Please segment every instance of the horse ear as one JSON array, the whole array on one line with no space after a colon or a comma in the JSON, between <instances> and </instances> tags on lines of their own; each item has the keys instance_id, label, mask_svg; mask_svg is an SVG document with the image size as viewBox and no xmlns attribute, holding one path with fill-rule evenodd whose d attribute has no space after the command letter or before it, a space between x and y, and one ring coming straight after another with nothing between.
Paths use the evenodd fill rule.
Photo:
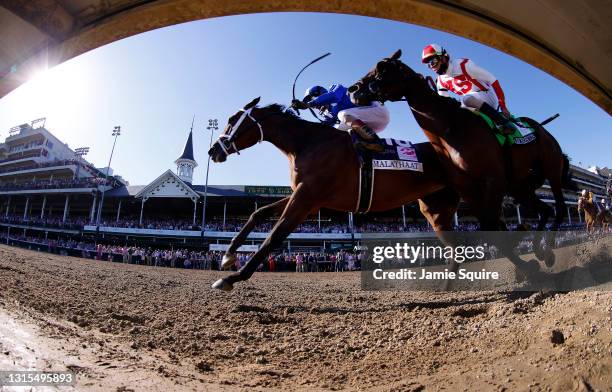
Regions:
<instances>
[{"instance_id":1,"label":"horse ear","mask_svg":"<svg viewBox=\"0 0 612 392\"><path fill-rule=\"evenodd\" d=\"M245 110L251 109L252 108L256 106L259 102L261 97L258 97L254 99L243 108Z\"/></svg>"},{"instance_id":2,"label":"horse ear","mask_svg":"<svg viewBox=\"0 0 612 392\"><path fill-rule=\"evenodd\" d=\"M398 49L390 58L394 60L398 60L401 57L402 53L401 49Z\"/></svg>"}]
</instances>

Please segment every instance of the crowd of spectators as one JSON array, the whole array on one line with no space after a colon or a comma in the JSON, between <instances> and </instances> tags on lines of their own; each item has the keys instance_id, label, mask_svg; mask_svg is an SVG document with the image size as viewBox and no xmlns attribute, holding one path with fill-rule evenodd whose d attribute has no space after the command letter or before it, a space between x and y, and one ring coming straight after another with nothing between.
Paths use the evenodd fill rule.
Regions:
<instances>
[{"instance_id":1,"label":"crowd of spectators","mask_svg":"<svg viewBox=\"0 0 612 392\"><path fill-rule=\"evenodd\" d=\"M221 263L224 252L209 250L192 250L181 248L164 249L131 245L107 244L71 239L50 239L39 236L25 236L19 233L12 233L7 237L7 232L1 232L0 239L4 244L12 241L13 244L43 251L98 260L159 267L216 270L221 269ZM300 272L336 272L359 269L363 256L360 252L354 253L341 250L333 253L319 252L307 252L289 253L285 251L270 255L265 263L260 264L259 270L278 272L287 272L291 271ZM233 270L240 269L252 257L253 253L238 252Z\"/></svg>"},{"instance_id":2,"label":"crowd of spectators","mask_svg":"<svg viewBox=\"0 0 612 392\"><path fill-rule=\"evenodd\" d=\"M40 236L25 236L20 233L9 233L2 231L0 235L1 242L37 250L104 261L160 267L215 270L220 269L224 252L213 250L198 250L182 248L156 248L125 244L97 243L80 239L64 238L51 239ZM272 254L259 266L259 270L275 272L337 272L359 270L368 254L366 248L355 248L355 251L340 250L331 252L323 252L303 251L291 252L284 250ZM573 245L585 240L590 235L584 231L569 231L555 235L555 247ZM231 269L238 270L252 257L253 253L237 252L235 265ZM518 255L533 252L533 241L527 238L518 243ZM494 245L487 245L484 259L495 259L502 256ZM435 264L449 260L425 259L421 257L415 265L421 266Z\"/></svg>"},{"instance_id":3,"label":"crowd of spectators","mask_svg":"<svg viewBox=\"0 0 612 392\"><path fill-rule=\"evenodd\" d=\"M16 191L21 190L44 189L55 189L78 188L95 188L103 182L104 178L81 178L77 179L69 178L62 178L60 179L32 181L17 183L8 182L0 184L0 191Z\"/></svg>"},{"instance_id":4,"label":"crowd of spectators","mask_svg":"<svg viewBox=\"0 0 612 392\"><path fill-rule=\"evenodd\" d=\"M101 220L100 226L141 229L162 230L201 231L201 225L197 223L193 226L192 221L171 218L143 219L142 225L137 217L125 217L118 220ZM41 219L29 216L24 219L23 215L18 214L5 216L0 213L0 222L32 226L78 229L82 229L84 225L92 224L87 217L68 217L66 222L62 222L62 216L48 216ZM402 220L386 220L357 223L354 227L354 233L373 233L430 232L432 227L425 223L408 223L404 225ZM347 225L326 220L319 223L315 221L308 221L301 224L292 232L296 233L351 233L351 228ZM213 220L206 223L205 230L216 232L239 232L247 220L233 219L225 222L221 220ZM268 221L256 225L253 232L270 233L276 221ZM476 223L460 223L454 227L454 231L477 231L480 226ZM561 225L561 230L578 230L584 227L583 223L566 224ZM537 223L522 223L520 230L535 230ZM507 226L511 230L520 229L518 224L511 224ZM548 223L547 229L551 229L552 223Z\"/></svg>"},{"instance_id":5,"label":"crowd of spectators","mask_svg":"<svg viewBox=\"0 0 612 392\"><path fill-rule=\"evenodd\" d=\"M130 217L128 218L124 218L117 220L108 221L103 219L100 223L101 226L112 227L159 230L174 230L197 231L201 231L201 226L192 224L192 223L185 220L174 219L170 218L162 219L143 219L142 225L139 221L139 218Z\"/></svg>"},{"instance_id":6,"label":"crowd of spectators","mask_svg":"<svg viewBox=\"0 0 612 392\"><path fill-rule=\"evenodd\" d=\"M0 222L5 223L24 226L34 227L55 228L77 230L81 230L88 221L88 219L81 217L75 217L64 222L62 216L49 215L42 218L35 216L29 216L24 219L23 215L15 214L0 214Z\"/></svg>"},{"instance_id":7,"label":"crowd of spectators","mask_svg":"<svg viewBox=\"0 0 612 392\"><path fill-rule=\"evenodd\" d=\"M0 173L4 173L18 171L38 169L42 168L60 166L79 165L83 168L88 168L92 170L97 170L93 166L89 164L85 164L75 159L61 160L56 159L52 161L40 163L36 163L24 165L21 165L17 167L11 167L0 169Z\"/></svg>"}]
</instances>

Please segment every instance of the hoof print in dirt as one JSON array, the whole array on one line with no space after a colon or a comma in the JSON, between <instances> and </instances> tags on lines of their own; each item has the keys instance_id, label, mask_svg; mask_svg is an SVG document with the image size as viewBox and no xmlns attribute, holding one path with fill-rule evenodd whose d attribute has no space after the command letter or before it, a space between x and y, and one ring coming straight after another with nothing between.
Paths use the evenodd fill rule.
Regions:
<instances>
[{"instance_id":1,"label":"hoof print in dirt","mask_svg":"<svg viewBox=\"0 0 612 392\"><path fill-rule=\"evenodd\" d=\"M565 342L565 338L562 332L558 330L554 330L551 332L550 339L551 343L558 345L562 344Z\"/></svg>"}]
</instances>

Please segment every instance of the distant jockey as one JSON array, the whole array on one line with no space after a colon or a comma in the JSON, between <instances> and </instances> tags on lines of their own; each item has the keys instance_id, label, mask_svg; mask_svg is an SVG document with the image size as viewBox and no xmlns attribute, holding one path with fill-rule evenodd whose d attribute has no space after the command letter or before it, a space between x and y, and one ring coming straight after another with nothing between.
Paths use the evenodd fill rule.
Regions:
<instances>
[{"instance_id":1,"label":"distant jockey","mask_svg":"<svg viewBox=\"0 0 612 392\"><path fill-rule=\"evenodd\" d=\"M439 95L449 97L449 91L461 96L462 107L477 109L492 119L502 133L510 133L514 132L510 119L510 114L506 106L504 94L499 82L491 73L477 66L470 59L450 59L449 55L444 48L436 44L429 44L422 51L422 62L427 64L438 75L436 83ZM501 109L503 116L496 110Z\"/></svg>"},{"instance_id":2,"label":"distant jockey","mask_svg":"<svg viewBox=\"0 0 612 392\"><path fill-rule=\"evenodd\" d=\"M328 90L320 86L313 86L307 90L302 101L298 100L292 100L292 107L298 109L317 108L324 117L324 123L333 126L341 130L353 129L361 140L355 143L356 148L377 152L384 152L384 146L377 133L383 131L389 123L390 117L387 108L378 102L372 102L368 105L358 106L351 102L347 88L340 84L334 84Z\"/></svg>"},{"instance_id":3,"label":"distant jockey","mask_svg":"<svg viewBox=\"0 0 612 392\"><path fill-rule=\"evenodd\" d=\"M600 203L601 201L601 206L602 210L607 212L608 211L610 210L610 206L608 206L606 200L603 198L601 198Z\"/></svg>"}]
</instances>

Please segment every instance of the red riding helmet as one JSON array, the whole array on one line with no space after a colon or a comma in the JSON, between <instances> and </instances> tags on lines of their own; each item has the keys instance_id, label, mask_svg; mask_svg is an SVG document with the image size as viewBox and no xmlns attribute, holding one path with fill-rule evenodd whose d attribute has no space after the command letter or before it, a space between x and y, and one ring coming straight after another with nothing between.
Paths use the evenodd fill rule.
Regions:
<instances>
[{"instance_id":1,"label":"red riding helmet","mask_svg":"<svg viewBox=\"0 0 612 392\"><path fill-rule=\"evenodd\" d=\"M431 58L431 57L438 56L442 56L447 55L447 53L445 49L441 46L437 44L429 44L423 49L422 54L422 63L428 63Z\"/></svg>"}]
</instances>

